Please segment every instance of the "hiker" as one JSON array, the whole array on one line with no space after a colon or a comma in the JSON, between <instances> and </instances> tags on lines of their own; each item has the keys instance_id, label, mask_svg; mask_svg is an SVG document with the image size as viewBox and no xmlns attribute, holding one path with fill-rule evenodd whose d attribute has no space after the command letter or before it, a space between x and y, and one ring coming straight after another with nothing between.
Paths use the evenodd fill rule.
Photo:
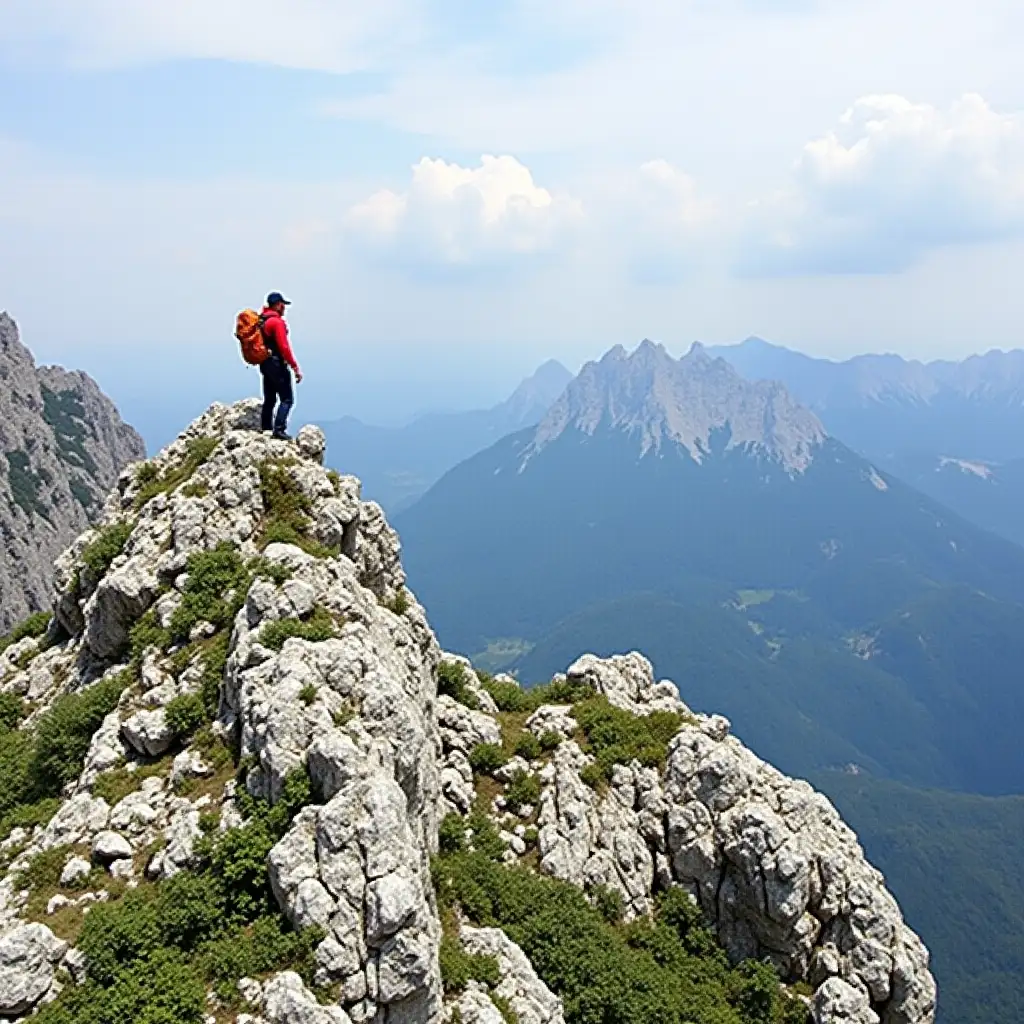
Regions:
<instances>
[{"instance_id":1,"label":"hiker","mask_svg":"<svg viewBox=\"0 0 1024 1024\"><path fill-rule=\"evenodd\" d=\"M292 374L294 370L296 383L301 383L303 375L290 346L287 325L284 318L286 307L291 302L278 292L271 292L267 297L261 316L263 339L269 353L268 357L259 364L263 380L264 402L262 412L262 430L273 431L273 437L282 440L290 440L287 430L288 417L294 404Z\"/></svg>"}]
</instances>

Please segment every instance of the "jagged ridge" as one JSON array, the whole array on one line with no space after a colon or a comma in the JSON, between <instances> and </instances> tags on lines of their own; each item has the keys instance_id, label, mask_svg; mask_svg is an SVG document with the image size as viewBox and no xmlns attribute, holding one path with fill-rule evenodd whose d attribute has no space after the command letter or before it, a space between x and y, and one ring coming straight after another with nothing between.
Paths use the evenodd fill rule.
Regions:
<instances>
[{"instance_id":1,"label":"jagged ridge","mask_svg":"<svg viewBox=\"0 0 1024 1024\"><path fill-rule=\"evenodd\" d=\"M511 679L482 686L469 666L441 654L421 608L406 588L397 539L376 504L361 501L358 481L323 469L323 435L307 427L292 447L256 433L257 406L214 407L153 462L123 472L98 527L82 536L59 561L56 618L45 637L20 639L0 655L1 708L0 761L25 768L6 775L0 797L5 872L0 883L0 1016L19 1017L56 998L41 1014L45 1024L76 1024L75 998L120 999L150 961L122 947L112 983L100 984L104 936L130 926L148 905L175 907L190 893L212 893L246 927L271 928L277 911L313 942L309 950L277 938L273 962L234 952L230 968L208 951L227 941L245 948L244 932L201 916L202 956L167 937L182 1002L174 1020L204 1020L206 990L215 993L217 1013L270 1022L412 1022L517 1020L553 1024L565 1019L560 999L507 934L447 918L443 929L429 870L441 822L464 817L470 833L490 816L504 862L534 863L552 878L617 894L629 919L650 913L656 892L682 886L695 896L732 958L769 956L786 980L816 987L811 1004L817 1022L928 1024L934 1016L934 990L924 949L827 800L763 764L731 737L725 720L692 715L641 657L581 661L550 692L553 701L511 721L493 700L527 701ZM626 744L601 761L573 715L587 698L673 726L663 755ZM485 978L456 991L439 958L444 928ZM513 761L498 765L511 726L536 736ZM248 965L261 977L237 977Z\"/></svg>"}]
</instances>

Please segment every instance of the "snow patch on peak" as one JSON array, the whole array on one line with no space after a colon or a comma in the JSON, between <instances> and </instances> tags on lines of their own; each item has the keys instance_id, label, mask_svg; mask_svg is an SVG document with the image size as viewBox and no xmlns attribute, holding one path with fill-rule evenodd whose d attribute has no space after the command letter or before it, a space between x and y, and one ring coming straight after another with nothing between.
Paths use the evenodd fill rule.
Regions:
<instances>
[{"instance_id":1,"label":"snow patch on peak","mask_svg":"<svg viewBox=\"0 0 1024 1024\"><path fill-rule=\"evenodd\" d=\"M795 402L781 383L769 381L747 382L723 358L714 358L697 342L682 359L675 360L662 345L646 339L631 354L618 344L597 361L587 363L545 417L524 457L525 462L570 429L591 437L602 427L625 432L639 439L641 455L660 451L667 442L684 448L693 460L701 464L712 451L712 437L724 431L727 449L740 447L776 459L790 474L804 473L827 435L818 418Z\"/></svg>"}]
</instances>

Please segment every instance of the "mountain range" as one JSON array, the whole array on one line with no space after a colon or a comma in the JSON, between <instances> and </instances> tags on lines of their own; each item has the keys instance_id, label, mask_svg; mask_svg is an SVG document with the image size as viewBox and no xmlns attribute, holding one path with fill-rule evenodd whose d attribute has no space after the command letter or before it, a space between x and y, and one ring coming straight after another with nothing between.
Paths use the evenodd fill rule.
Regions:
<instances>
[{"instance_id":1,"label":"mountain range","mask_svg":"<svg viewBox=\"0 0 1024 1024\"><path fill-rule=\"evenodd\" d=\"M1024 792L1024 750L1018 735L1024 716L1024 549L975 525L842 442L780 382L746 380L727 362L697 345L680 360L647 341L630 354L619 346L581 369L538 426L511 435L452 469L416 503L396 517L411 581L445 644L495 668L512 668L525 682L542 682L583 650L608 655L641 648L694 708L720 708L754 750L842 795L866 821L864 841L890 850L902 826L896 811L885 812L890 794L907 793L898 806L930 809L918 850L893 854L904 885L923 903L925 851L960 850L963 855L946 861L950 882L969 894L984 875L968 824L982 817L1018 851L1024 842L1016 793ZM999 963L999 991L1016 992L1024 973L1013 922L974 921L954 935L937 914L928 919L950 989L946 1021L1015 1020L973 1008L966 964L979 944ZM1019 909L1022 893L1000 864L998 879Z\"/></svg>"},{"instance_id":2,"label":"mountain range","mask_svg":"<svg viewBox=\"0 0 1024 1024\"><path fill-rule=\"evenodd\" d=\"M125 465L146 455L142 440L133 428L125 424L113 404L87 374L56 367L37 367L30 351L21 342L16 323L5 312L0 317L0 450L0 633L30 613L47 607L51 601L54 558L99 514L104 498Z\"/></svg>"},{"instance_id":3,"label":"mountain range","mask_svg":"<svg viewBox=\"0 0 1024 1024\"><path fill-rule=\"evenodd\" d=\"M573 376L557 361L552 360L545 363L519 385L509 398L492 408L459 412L426 414L401 427L372 426L350 417L322 424L328 440L328 461L337 468L358 474L362 478L365 493L389 511L406 507L423 493L450 468L508 434L538 423Z\"/></svg>"}]
</instances>

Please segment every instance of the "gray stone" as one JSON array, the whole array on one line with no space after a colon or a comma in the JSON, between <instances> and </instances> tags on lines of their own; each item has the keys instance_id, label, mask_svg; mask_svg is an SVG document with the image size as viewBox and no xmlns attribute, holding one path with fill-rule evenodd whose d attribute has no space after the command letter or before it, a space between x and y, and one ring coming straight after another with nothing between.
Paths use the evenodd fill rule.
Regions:
<instances>
[{"instance_id":1,"label":"gray stone","mask_svg":"<svg viewBox=\"0 0 1024 1024\"><path fill-rule=\"evenodd\" d=\"M165 713L162 708L150 711L138 711L122 724L122 734L126 742L140 755L147 757L158 757L169 750L174 740L174 735L167 723Z\"/></svg>"},{"instance_id":2,"label":"gray stone","mask_svg":"<svg viewBox=\"0 0 1024 1024\"><path fill-rule=\"evenodd\" d=\"M90 862L78 856L73 856L68 860L63 869L60 878L60 883L62 887L68 888L72 887L89 876L92 870Z\"/></svg>"},{"instance_id":3,"label":"gray stone","mask_svg":"<svg viewBox=\"0 0 1024 1024\"><path fill-rule=\"evenodd\" d=\"M17 928L0 938L0 1016L15 1017L28 1013L40 1002L50 989L54 981L54 972L67 951L67 943L53 935L49 928L41 924L28 924Z\"/></svg>"},{"instance_id":4,"label":"gray stone","mask_svg":"<svg viewBox=\"0 0 1024 1024\"><path fill-rule=\"evenodd\" d=\"M114 831L103 831L94 838L92 846L92 851L94 858L102 863L108 864L121 859L130 859L133 855L133 850L131 845L125 837Z\"/></svg>"}]
</instances>

